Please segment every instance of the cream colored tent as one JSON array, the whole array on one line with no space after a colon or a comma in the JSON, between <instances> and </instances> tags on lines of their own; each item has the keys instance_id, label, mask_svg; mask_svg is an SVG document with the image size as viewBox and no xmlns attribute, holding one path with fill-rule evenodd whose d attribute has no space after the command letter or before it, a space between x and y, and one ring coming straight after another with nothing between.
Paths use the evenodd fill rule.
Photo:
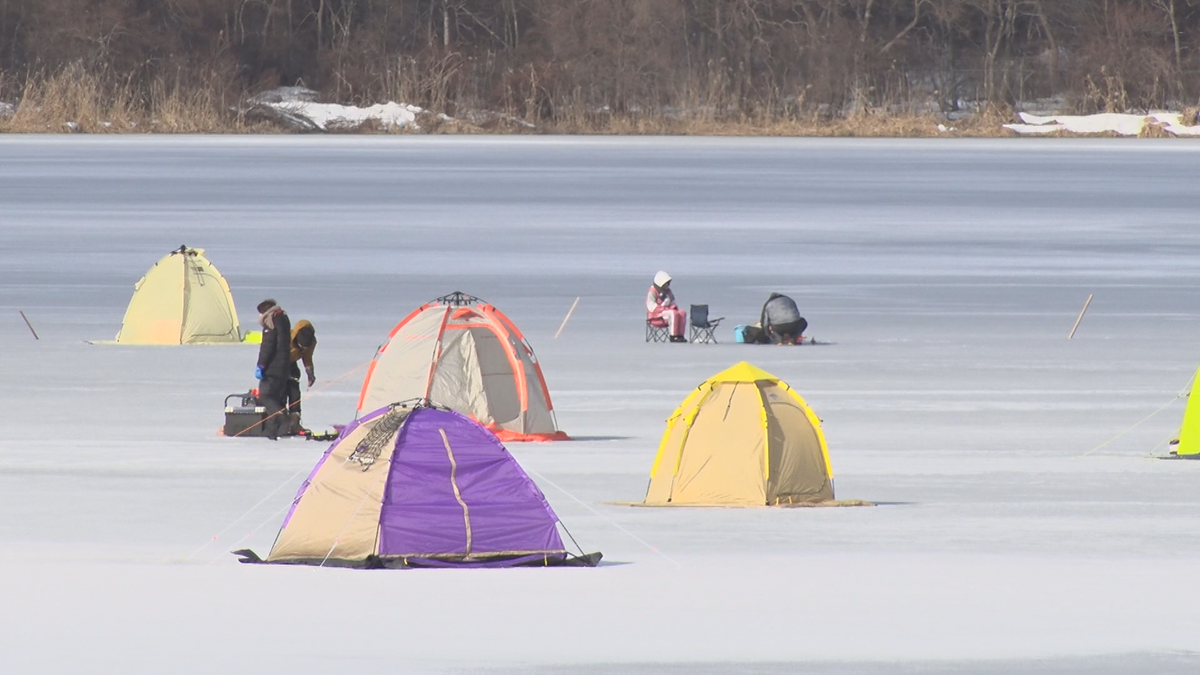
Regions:
<instances>
[{"instance_id":1,"label":"cream colored tent","mask_svg":"<svg viewBox=\"0 0 1200 675\"><path fill-rule=\"evenodd\" d=\"M234 551L247 562L368 567L489 567L575 565L595 566L602 556L598 553L576 556L567 552L559 532L560 521L538 487L493 434L461 414L420 400L411 409L404 404L385 406L348 425L301 486L265 562L250 550Z\"/></svg>"},{"instance_id":2,"label":"cream colored tent","mask_svg":"<svg viewBox=\"0 0 1200 675\"><path fill-rule=\"evenodd\" d=\"M747 506L809 504L834 500L833 476L819 419L802 398L778 378L744 361L708 379L689 395L669 419L651 473L645 505L702 505Z\"/></svg>"},{"instance_id":3,"label":"cream colored tent","mask_svg":"<svg viewBox=\"0 0 1200 675\"><path fill-rule=\"evenodd\" d=\"M204 250L181 246L158 261L137 284L124 318L122 327L115 340L119 344L152 344L156 345L210 343L235 343L241 340L236 310L228 285L220 273L204 256Z\"/></svg>"}]
</instances>

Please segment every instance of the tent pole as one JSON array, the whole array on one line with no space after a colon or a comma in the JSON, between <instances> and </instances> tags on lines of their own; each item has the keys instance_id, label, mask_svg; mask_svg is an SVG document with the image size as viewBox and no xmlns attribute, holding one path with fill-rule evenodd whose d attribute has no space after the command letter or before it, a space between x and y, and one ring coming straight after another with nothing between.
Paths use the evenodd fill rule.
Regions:
<instances>
[{"instance_id":1,"label":"tent pole","mask_svg":"<svg viewBox=\"0 0 1200 675\"><path fill-rule=\"evenodd\" d=\"M423 398L429 401L437 364L440 359L443 339L445 328L451 312L451 306L446 306L435 344L433 357L431 361L425 392Z\"/></svg>"}]
</instances>

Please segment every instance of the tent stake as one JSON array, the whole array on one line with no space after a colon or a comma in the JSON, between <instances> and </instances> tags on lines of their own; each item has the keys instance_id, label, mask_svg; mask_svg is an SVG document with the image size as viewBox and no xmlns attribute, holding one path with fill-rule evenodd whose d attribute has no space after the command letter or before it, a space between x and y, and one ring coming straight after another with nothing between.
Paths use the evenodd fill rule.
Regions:
<instances>
[{"instance_id":1,"label":"tent stake","mask_svg":"<svg viewBox=\"0 0 1200 675\"><path fill-rule=\"evenodd\" d=\"M1080 323L1092 300L1093 296L1090 293L1074 325L1069 334L1068 339L1072 339Z\"/></svg>"},{"instance_id":2,"label":"tent stake","mask_svg":"<svg viewBox=\"0 0 1200 675\"><path fill-rule=\"evenodd\" d=\"M562 323L559 328L554 337L556 339L560 336L567 323L571 317L573 312L576 308L580 300L580 297L577 297L574 302L571 306Z\"/></svg>"},{"instance_id":3,"label":"tent stake","mask_svg":"<svg viewBox=\"0 0 1200 675\"><path fill-rule=\"evenodd\" d=\"M28 327L35 338L35 340L40 340L40 339L30 322L23 311L24 310L19 310L19 312Z\"/></svg>"}]
</instances>

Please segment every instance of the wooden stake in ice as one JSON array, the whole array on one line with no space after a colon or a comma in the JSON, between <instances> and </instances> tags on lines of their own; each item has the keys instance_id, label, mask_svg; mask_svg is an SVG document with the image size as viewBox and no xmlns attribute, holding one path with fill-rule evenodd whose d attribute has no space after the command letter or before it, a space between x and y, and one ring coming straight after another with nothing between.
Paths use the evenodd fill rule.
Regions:
<instances>
[{"instance_id":1,"label":"wooden stake in ice","mask_svg":"<svg viewBox=\"0 0 1200 675\"><path fill-rule=\"evenodd\" d=\"M28 327L35 338L35 340L40 340L40 339L33 327L24 313L23 310L19 310L19 312Z\"/></svg>"},{"instance_id":2,"label":"wooden stake in ice","mask_svg":"<svg viewBox=\"0 0 1200 675\"><path fill-rule=\"evenodd\" d=\"M1072 339L1080 323L1092 300L1093 296L1090 293L1074 325L1069 334L1068 339Z\"/></svg>"},{"instance_id":3,"label":"wooden stake in ice","mask_svg":"<svg viewBox=\"0 0 1200 675\"><path fill-rule=\"evenodd\" d=\"M576 308L580 300L580 297L577 297L567 313L560 327L556 333L554 337L556 339L560 336L567 323L571 317L572 313Z\"/></svg>"}]
</instances>

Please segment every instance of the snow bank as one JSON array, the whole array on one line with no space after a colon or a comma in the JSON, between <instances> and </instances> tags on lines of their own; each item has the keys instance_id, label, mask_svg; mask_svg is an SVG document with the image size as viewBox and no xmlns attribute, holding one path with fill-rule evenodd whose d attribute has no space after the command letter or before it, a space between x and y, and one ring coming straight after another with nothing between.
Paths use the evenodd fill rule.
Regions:
<instances>
[{"instance_id":1,"label":"snow bank","mask_svg":"<svg viewBox=\"0 0 1200 675\"><path fill-rule=\"evenodd\" d=\"M317 102L317 92L303 87L281 87L258 94L249 100L248 114L261 116L293 129L303 131L339 131L354 130L374 121L384 130L393 130L407 128L418 129L415 116L426 111L416 106L393 102L365 107Z\"/></svg>"},{"instance_id":2,"label":"snow bank","mask_svg":"<svg viewBox=\"0 0 1200 675\"><path fill-rule=\"evenodd\" d=\"M356 129L370 122L376 122L385 130L408 128L417 129L416 115L425 111L417 106L392 102L373 105L366 108L336 104L327 104L312 102L283 102L263 105L274 108L289 117L305 120L316 130L328 131Z\"/></svg>"},{"instance_id":3,"label":"snow bank","mask_svg":"<svg viewBox=\"0 0 1200 675\"><path fill-rule=\"evenodd\" d=\"M1023 123L1002 125L1008 129L1022 135L1034 135L1061 132L1084 134L1093 134L1111 132L1123 136L1138 136L1146 126L1156 126L1172 136L1200 136L1200 126L1183 126L1181 113L1163 112L1154 112L1147 115L1108 113L1082 116L1061 115L1051 116L1040 116L1022 112L1019 116Z\"/></svg>"}]
</instances>

